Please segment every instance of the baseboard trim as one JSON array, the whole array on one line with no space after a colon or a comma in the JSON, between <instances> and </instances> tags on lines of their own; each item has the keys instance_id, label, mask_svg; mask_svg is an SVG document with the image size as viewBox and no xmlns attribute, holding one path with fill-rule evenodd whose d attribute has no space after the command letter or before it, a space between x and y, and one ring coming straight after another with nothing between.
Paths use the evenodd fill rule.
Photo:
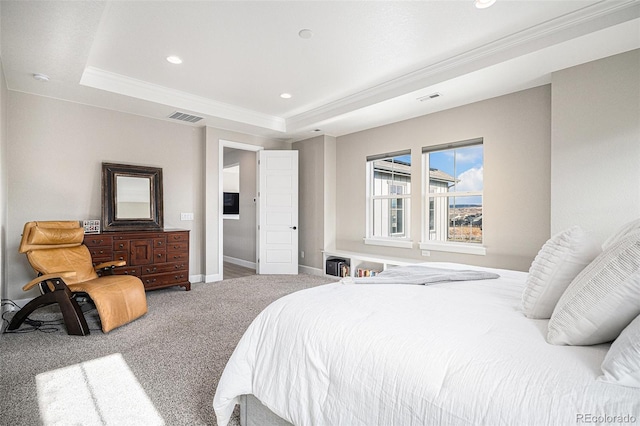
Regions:
<instances>
[{"instance_id":1,"label":"baseboard trim","mask_svg":"<svg viewBox=\"0 0 640 426\"><path fill-rule=\"evenodd\" d=\"M321 269L303 265L299 265L299 273L303 273L311 275L322 276L324 275L324 271Z\"/></svg>"},{"instance_id":2,"label":"baseboard trim","mask_svg":"<svg viewBox=\"0 0 640 426\"><path fill-rule=\"evenodd\" d=\"M222 274L211 274L209 275L205 275L204 278L204 282L206 283L210 283L220 281L222 281Z\"/></svg>"},{"instance_id":3,"label":"baseboard trim","mask_svg":"<svg viewBox=\"0 0 640 426\"><path fill-rule=\"evenodd\" d=\"M189 281L192 283L197 283L204 282L204 275L202 274L198 274L196 275L190 275L189 277Z\"/></svg>"},{"instance_id":4,"label":"baseboard trim","mask_svg":"<svg viewBox=\"0 0 640 426\"><path fill-rule=\"evenodd\" d=\"M223 256L224 263L225 262L226 262L240 266L251 269L256 270L256 263L241 259L228 256Z\"/></svg>"}]
</instances>

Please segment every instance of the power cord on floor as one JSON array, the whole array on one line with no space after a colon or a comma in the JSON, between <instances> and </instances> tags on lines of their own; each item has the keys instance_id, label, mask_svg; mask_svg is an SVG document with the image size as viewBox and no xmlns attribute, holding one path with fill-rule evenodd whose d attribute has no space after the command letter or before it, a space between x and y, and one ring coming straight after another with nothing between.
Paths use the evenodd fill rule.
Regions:
<instances>
[{"instance_id":1,"label":"power cord on floor","mask_svg":"<svg viewBox=\"0 0 640 426\"><path fill-rule=\"evenodd\" d=\"M3 308L2 317L3 323L2 328L4 334L25 333L37 331L45 333L51 333L59 331L64 327L64 320L61 318L54 320L39 320L28 317L24 320L22 325L16 330L7 330L7 328L15 312L21 309L21 306L9 299L1 299L2 308L7 305L12 307L11 311L5 312ZM90 303L81 304L81 309L84 314L95 310L95 306ZM100 329L94 329L90 328L90 331L100 331ZM7 314L11 314L13 311L13 315L7 318Z\"/></svg>"}]
</instances>

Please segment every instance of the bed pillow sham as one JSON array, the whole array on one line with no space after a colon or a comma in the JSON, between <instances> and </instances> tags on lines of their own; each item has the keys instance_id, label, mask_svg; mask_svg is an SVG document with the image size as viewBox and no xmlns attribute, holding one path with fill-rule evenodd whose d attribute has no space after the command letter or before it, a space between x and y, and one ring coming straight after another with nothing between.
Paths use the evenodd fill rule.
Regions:
<instances>
[{"instance_id":1,"label":"bed pillow sham","mask_svg":"<svg viewBox=\"0 0 640 426\"><path fill-rule=\"evenodd\" d=\"M618 338L614 341L605 357L602 366L603 375L598 378L598 380L608 383L631 387L640 388L640 316L638 316L623 330Z\"/></svg>"},{"instance_id":2,"label":"bed pillow sham","mask_svg":"<svg viewBox=\"0 0 640 426\"><path fill-rule=\"evenodd\" d=\"M522 309L525 316L535 319L549 319L559 299L572 281L587 265L591 263L600 252L599 248L591 241L586 232L576 225L549 239L541 248L530 267L522 297Z\"/></svg>"},{"instance_id":3,"label":"bed pillow sham","mask_svg":"<svg viewBox=\"0 0 640 426\"><path fill-rule=\"evenodd\" d=\"M617 241L633 232L640 231L640 219L636 219L625 224L621 227L602 244L602 249L604 250L610 246Z\"/></svg>"},{"instance_id":4,"label":"bed pillow sham","mask_svg":"<svg viewBox=\"0 0 640 426\"><path fill-rule=\"evenodd\" d=\"M612 244L582 271L572 282L559 300L549 321L547 339L549 343L561 345L590 345L604 343L616 339L621 332L640 312L640 232L634 232Z\"/></svg>"}]
</instances>

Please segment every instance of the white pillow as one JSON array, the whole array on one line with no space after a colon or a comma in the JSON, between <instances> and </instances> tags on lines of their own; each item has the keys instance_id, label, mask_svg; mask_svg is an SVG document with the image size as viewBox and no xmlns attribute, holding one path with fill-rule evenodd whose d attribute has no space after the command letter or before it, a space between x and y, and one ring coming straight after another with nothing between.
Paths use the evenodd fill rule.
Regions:
<instances>
[{"instance_id":1,"label":"white pillow","mask_svg":"<svg viewBox=\"0 0 640 426\"><path fill-rule=\"evenodd\" d=\"M610 246L617 241L631 233L640 230L640 218L632 221L625 224L606 240L602 245L602 250L604 250Z\"/></svg>"},{"instance_id":2,"label":"white pillow","mask_svg":"<svg viewBox=\"0 0 640 426\"><path fill-rule=\"evenodd\" d=\"M550 238L540 250L531 265L522 296L522 308L526 317L537 319L546 319L550 318L559 299L572 281L600 252L599 248L594 244L583 230L576 225Z\"/></svg>"},{"instance_id":3,"label":"white pillow","mask_svg":"<svg viewBox=\"0 0 640 426\"><path fill-rule=\"evenodd\" d=\"M598 380L609 383L638 388L640 388L640 316L638 316L625 328L617 339L612 344L602 364L603 375L598 378Z\"/></svg>"},{"instance_id":4,"label":"white pillow","mask_svg":"<svg viewBox=\"0 0 640 426\"><path fill-rule=\"evenodd\" d=\"M612 244L590 264L574 279L560 299L549 321L547 341L553 344L578 345L590 345L613 341L620 333L640 312L640 232L635 232Z\"/></svg>"}]
</instances>

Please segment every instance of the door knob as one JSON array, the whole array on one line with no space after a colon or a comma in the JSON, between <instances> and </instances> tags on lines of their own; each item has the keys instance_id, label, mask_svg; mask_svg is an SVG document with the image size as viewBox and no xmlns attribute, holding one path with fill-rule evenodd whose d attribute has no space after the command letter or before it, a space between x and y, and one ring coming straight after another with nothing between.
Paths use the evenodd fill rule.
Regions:
<instances>
[{"instance_id":1,"label":"door knob","mask_svg":"<svg viewBox=\"0 0 640 426\"><path fill-rule=\"evenodd\" d=\"M295 230L298 228L295 226L291 227L290 228L294 230Z\"/></svg>"}]
</instances>

